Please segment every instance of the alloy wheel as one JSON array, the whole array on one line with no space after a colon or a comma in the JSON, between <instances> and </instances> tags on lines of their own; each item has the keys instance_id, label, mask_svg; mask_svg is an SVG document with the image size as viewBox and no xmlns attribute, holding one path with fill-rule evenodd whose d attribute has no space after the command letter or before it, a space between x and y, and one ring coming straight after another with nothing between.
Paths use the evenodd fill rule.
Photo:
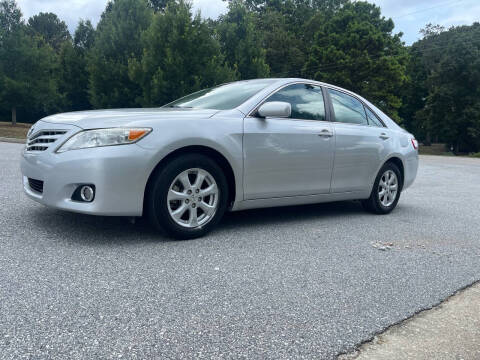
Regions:
<instances>
[{"instance_id":1,"label":"alloy wheel","mask_svg":"<svg viewBox=\"0 0 480 360\"><path fill-rule=\"evenodd\" d=\"M173 221L180 226L187 228L194 228L205 225L213 218L217 210L219 203L219 189L215 180L209 172L203 169L197 168L192 168L182 172L174 179L169 188L167 196L167 204L169 213Z\"/></svg>"},{"instance_id":2,"label":"alloy wheel","mask_svg":"<svg viewBox=\"0 0 480 360\"><path fill-rule=\"evenodd\" d=\"M387 170L380 179L378 189L378 197L381 204L385 207L390 207L395 201L397 196L398 190L398 180L397 176L393 170Z\"/></svg>"}]
</instances>

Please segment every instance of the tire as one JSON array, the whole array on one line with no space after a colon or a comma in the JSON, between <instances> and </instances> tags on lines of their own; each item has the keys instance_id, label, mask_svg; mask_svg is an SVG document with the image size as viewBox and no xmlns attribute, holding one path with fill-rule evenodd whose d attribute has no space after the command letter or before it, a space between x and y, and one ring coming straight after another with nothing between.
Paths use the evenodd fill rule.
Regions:
<instances>
[{"instance_id":1,"label":"tire","mask_svg":"<svg viewBox=\"0 0 480 360\"><path fill-rule=\"evenodd\" d=\"M394 164L388 161L380 170L375 180L373 188L369 198L362 201L362 204L365 209L371 213L383 215L388 214L394 210L398 203L403 186L401 173L398 167ZM392 189L394 189L392 178L396 180L396 191L394 195ZM382 190L385 190L382 197Z\"/></svg>"},{"instance_id":2,"label":"tire","mask_svg":"<svg viewBox=\"0 0 480 360\"><path fill-rule=\"evenodd\" d=\"M208 233L216 226L223 216L227 208L228 186L224 173L217 163L207 156L199 154L186 154L173 159L154 174L147 191L146 206L147 215L152 225L159 230L164 230L169 236L180 240L198 238ZM202 181L203 175L203 181L199 186L196 181Z\"/></svg>"}]
</instances>

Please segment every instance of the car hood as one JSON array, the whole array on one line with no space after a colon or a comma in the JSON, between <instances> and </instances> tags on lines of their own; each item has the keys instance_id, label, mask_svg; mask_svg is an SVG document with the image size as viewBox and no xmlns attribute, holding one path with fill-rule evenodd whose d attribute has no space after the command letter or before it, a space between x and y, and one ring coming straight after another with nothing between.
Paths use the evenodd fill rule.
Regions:
<instances>
[{"instance_id":1,"label":"car hood","mask_svg":"<svg viewBox=\"0 0 480 360\"><path fill-rule=\"evenodd\" d=\"M50 123L74 125L84 129L127 126L125 127L136 126L145 126L146 123L154 123L163 119L168 119L189 118L193 119L200 118L209 118L215 114L220 110L202 109L157 108L143 109L120 109L87 111L64 113L53 115L42 119L42 121Z\"/></svg>"}]
</instances>

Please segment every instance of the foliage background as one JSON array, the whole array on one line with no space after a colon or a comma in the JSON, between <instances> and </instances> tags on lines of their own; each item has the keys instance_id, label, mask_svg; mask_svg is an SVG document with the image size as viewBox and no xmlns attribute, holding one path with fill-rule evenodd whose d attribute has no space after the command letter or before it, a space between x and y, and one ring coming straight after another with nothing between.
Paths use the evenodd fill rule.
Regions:
<instances>
[{"instance_id":1,"label":"foliage background","mask_svg":"<svg viewBox=\"0 0 480 360\"><path fill-rule=\"evenodd\" d=\"M395 34L393 21L382 16L380 8L365 1L337 0L229 0L229 11L215 20L203 19L200 14L193 14L189 3L184 0L113 0L108 3L96 28L88 21L80 21L74 34L70 34L65 23L53 13L41 13L28 19L23 18L15 0L1 0L0 5L0 119L8 120L14 109L20 122L32 122L51 113L102 108L159 106L199 89L234 80L267 77L304 77L323 81L347 88L369 99L424 142L445 142L457 152L480 152L480 23L447 29L426 23L423 39L408 47L403 43L401 33Z\"/></svg>"}]
</instances>

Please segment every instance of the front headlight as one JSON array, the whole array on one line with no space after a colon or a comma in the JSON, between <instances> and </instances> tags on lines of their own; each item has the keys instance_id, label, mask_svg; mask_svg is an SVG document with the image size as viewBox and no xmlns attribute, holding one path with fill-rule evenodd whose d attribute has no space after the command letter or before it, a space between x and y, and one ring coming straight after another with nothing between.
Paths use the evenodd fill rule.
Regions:
<instances>
[{"instance_id":1,"label":"front headlight","mask_svg":"<svg viewBox=\"0 0 480 360\"><path fill-rule=\"evenodd\" d=\"M60 153L71 150L98 147L129 144L135 143L150 133L153 130L150 128L110 128L106 129L86 130L76 134L66 141L63 145L58 148L56 152Z\"/></svg>"}]
</instances>

